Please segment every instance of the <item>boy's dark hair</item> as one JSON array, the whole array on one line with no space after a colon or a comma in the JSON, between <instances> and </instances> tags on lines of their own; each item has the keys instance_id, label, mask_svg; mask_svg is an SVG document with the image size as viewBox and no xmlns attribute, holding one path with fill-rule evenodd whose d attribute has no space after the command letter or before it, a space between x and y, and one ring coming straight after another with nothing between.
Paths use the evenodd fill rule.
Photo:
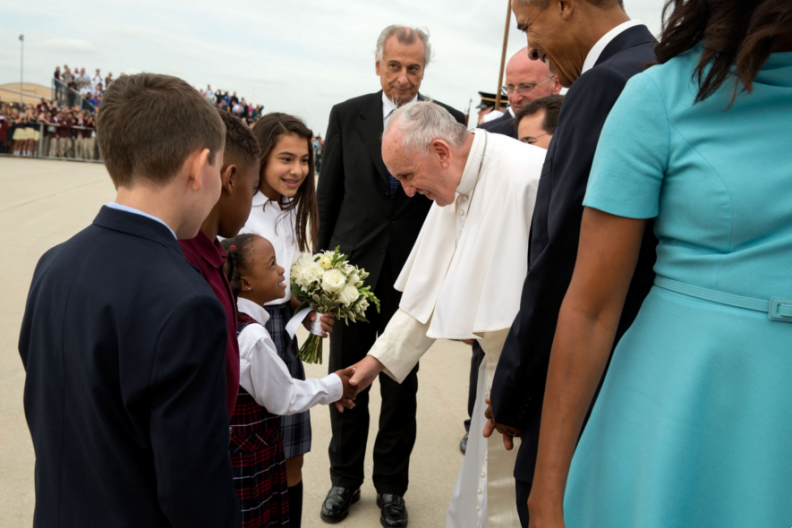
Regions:
<instances>
[{"instance_id":1,"label":"boy's dark hair","mask_svg":"<svg viewBox=\"0 0 792 528\"><path fill-rule=\"evenodd\" d=\"M244 271L250 268L252 264L253 254L252 247L255 240L263 237L253 233L245 233L229 239L224 239L221 243L227 254L227 256L224 266L224 272L229 282L233 294L236 299L242 289L241 280L241 274L240 270Z\"/></svg>"},{"instance_id":2,"label":"boy's dark hair","mask_svg":"<svg viewBox=\"0 0 792 528\"><path fill-rule=\"evenodd\" d=\"M224 160L224 166L233 163L240 166L247 166L253 163L259 162L260 149L256 138L250 129L239 118L228 112L218 109L217 112L220 116L225 126L226 132L225 137Z\"/></svg>"},{"instance_id":3,"label":"boy's dark hair","mask_svg":"<svg viewBox=\"0 0 792 528\"><path fill-rule=\"evenodd\" d=\"M308 146L309 159L308 175L289 204L283 207L284 213L296 209L295 235L301 252L310 251L309 240L313 243L317 241L318 225L319 221L315 185L315 168L313 148L310 143L314 133L298 118L284 113L270 113L259 119L253 128L253 133L257 139L261 150L260 158L261 162L260 174L263 181L266 168L267 159L282 136L292 134L305 139ZM310 237L307 231L310 225Z\"/></svg>"},{"instance_id":4,"label":"boy's dark hair","mask_svg":"<svg viewBox=\"0 0 792 528\"><path fill-rule=\"evenodd\" d=\"M213 107L194 88L179 78L157 74L144 73L120 77L112 83L105 94L97 120L97 140L101 156L115 186L132 187L138 179L145 179L155 184L166 185L176 174L191 153L199 149L209 148L209 163L214 163L215 156L223 147L225 130L222 122Z\"/></svg>"},{"instance_id":5,"label":"boy's dark hair","mask_svg":"<svg viewBox=\"0 0 792 528\"><path fill-rule=\"evenodd\" d=\"M535 114L543 109L545 112L541 127L548 135L553 135L557 127L558 119L564 96L562 95L552 95L536 99L516 112L513 122L514 129L518 130L519 124L523 118Z\"/></svg>"}]
</instances>

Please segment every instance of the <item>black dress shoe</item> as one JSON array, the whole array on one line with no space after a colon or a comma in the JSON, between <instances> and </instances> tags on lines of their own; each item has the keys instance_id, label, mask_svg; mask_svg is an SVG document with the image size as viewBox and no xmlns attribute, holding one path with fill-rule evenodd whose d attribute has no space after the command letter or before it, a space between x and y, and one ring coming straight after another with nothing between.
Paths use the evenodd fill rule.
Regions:
<instances>
[{"instance_id":1,"label":"black dress shoe","mask_svg":"<svg viewBox=\"0 0 792 528\"><path fill-rule=\"evenodd\" d=\"M377 504L381 509L382 514L380 520L383 527L388 528L398 528L407 526L408 522L408 514L405 501L401 496L390 494L377 495Z\"/></svg>"},{"instance_id":2,"label":"black dress shoe","mask_svg":"<svg viewBox=\"0 0 792 528\"><path fill-rule=\"evenodd\" d=\"M466 433L462 439L459 447L462 454L466 453L467 446L469 438L469 433L466 432Z\"/></svg>"},{"instance_id":3,"label":"black dress shoe","mask_svg":"<svg viewBox=\"0 0 792 528\"><path fill-rule=\"evenodd\" d=\"M333 486L327 495L322 507L320 516L324 522L331 523L338 523L344 520L348 515L350 506L360 500L360 488L354 490L337 486Z\"/></svg>"}]
</instances>

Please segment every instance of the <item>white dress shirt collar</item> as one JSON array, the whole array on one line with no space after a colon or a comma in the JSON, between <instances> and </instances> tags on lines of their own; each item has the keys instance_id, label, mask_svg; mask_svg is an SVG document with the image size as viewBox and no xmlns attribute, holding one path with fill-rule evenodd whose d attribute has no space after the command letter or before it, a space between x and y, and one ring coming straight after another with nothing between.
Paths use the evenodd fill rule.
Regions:
<instances>
[{"instance_id":1,"label":"white dress shirt collar","mask_svg":"<svg viewBox=\"0 0 792 528\"><path fill-rule=\"evenodd\" d=\"M271 204L276 207L280 211L282 207L288 205L290 200L286 197L282 197L281 203L280 204L266 196L262 191L258 191L254 194L252 202L252 206L262 206L266 204Z\"/></svg>"},{"instance_id":2,"label":"white dress shirt collar","mask_svg":"<svg viewBox=\"0 0 792 528\"><path fill-rule=\"evenodd\" d=\"M386 123L391 114L398 108L394 102L386 96L385 92L383 90L382 94L383 108L383 122ZM417 101L418 95L417 95L407 104Z\"/></svg>"},{"instance_id":3,"label":"white dress shirt collar","mask_svg":"<svg viewBox=\"0 0 792 528\"><path fill-rule=\"evenodd\" d=\"M482 129L474 129L474 138L464 170L456 191L459 195L467 196L472 192L476 185L480 168L482 164L482 159L484 155L484 149L486 142L484 136L488 133Z\"/></svg>"},{"instance_id":4,"label":"white dress shirt collar","mask_svg":"<svg viewBox=\"0 0 792 528\"><path fill-rule=\"evenodd\" d=\"M508 111L512 118L514 118L515 117L515 113L512 108L513 107L509 106Z\"/></svg>"},{"instance_id":5,"label":"white dress shirt collar","mask_svg":"<svg viewBox=\"0 0 792 528\"><path fill-rule=\"evenodd\" d=\"M615 27L603 36L599 40L592 48L589 52L584 62L581 73L582 74L593 68L596 64L600 56L606 47L619 35L628 29L642 24L641 20L630 20Z\"/></svg>"},{"instance_id":6,"label":"white dress shirt collar","mask_svg":"<svg viewBox=\"0 0 792 528\"><path fill-rule=\"evenodd\" d=\"M264 325L270 320L270 315L263 306L261 306L254 302L238 296L237 303L237 307L239 312L247 314L262 325Z\"/></svg>"},{"instance_id":7,"label":"white dress shirt collar","mask_svg":"<svg viewBox=\"0 0 792 528\"><path fill-rule=\"evenodd\" d=\"M178 238L172 228L161 219L159 218L144 212L138 209L116 203L117 202L111 202L107 204L109 208L126 212L139 215L148 218L157 222L163 225L173 234L174 238Z\"/></svg>"}]
</instances>

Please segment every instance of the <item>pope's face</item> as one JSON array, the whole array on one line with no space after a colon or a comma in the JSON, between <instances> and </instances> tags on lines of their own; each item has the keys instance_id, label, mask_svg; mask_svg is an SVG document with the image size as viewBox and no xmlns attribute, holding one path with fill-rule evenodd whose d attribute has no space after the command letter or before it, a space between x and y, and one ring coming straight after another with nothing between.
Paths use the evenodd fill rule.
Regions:
<instances>
[{"instance_id":1,"label":"pope's face","mask_svg":"<svg viewBox=\"0 0 792 528\"><path fill-rule=\"evenodd\" d=\"M383 161L391 174L399 180L407 196L412 197L416 194L422 194L434 201L440 206L445 206L454 202L457 187L461 174L454 178L451 172L450 163L444 162L447 155L441 151L433 144L428 153L420 151L416 152L407 152L402 145L402 133L399 129L390 132L383 137L382 150Z\"/></svg>"}]
</instances>

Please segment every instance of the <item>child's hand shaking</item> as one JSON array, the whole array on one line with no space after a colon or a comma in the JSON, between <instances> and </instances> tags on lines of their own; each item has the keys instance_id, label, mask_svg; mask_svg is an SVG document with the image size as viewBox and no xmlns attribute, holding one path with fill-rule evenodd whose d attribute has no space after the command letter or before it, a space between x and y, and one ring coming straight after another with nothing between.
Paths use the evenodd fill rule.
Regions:
<instances>
[{"instance_id":1,"label":"child's hand shaking","mask_svg":"<svg viewBox=\"0 0 792 528\"><path fill-rule=\"evenodd\" d=\"M348 367L348 368L336 371L335 374L338 375L342 382L343 386L343 396L335 404L335 405L339 412L343 413L344 408L353 409L355 406L354 400L358 392L358 388L350 384L350 380L355 372L355 367Z\"/></svg>"}]
</instances>

